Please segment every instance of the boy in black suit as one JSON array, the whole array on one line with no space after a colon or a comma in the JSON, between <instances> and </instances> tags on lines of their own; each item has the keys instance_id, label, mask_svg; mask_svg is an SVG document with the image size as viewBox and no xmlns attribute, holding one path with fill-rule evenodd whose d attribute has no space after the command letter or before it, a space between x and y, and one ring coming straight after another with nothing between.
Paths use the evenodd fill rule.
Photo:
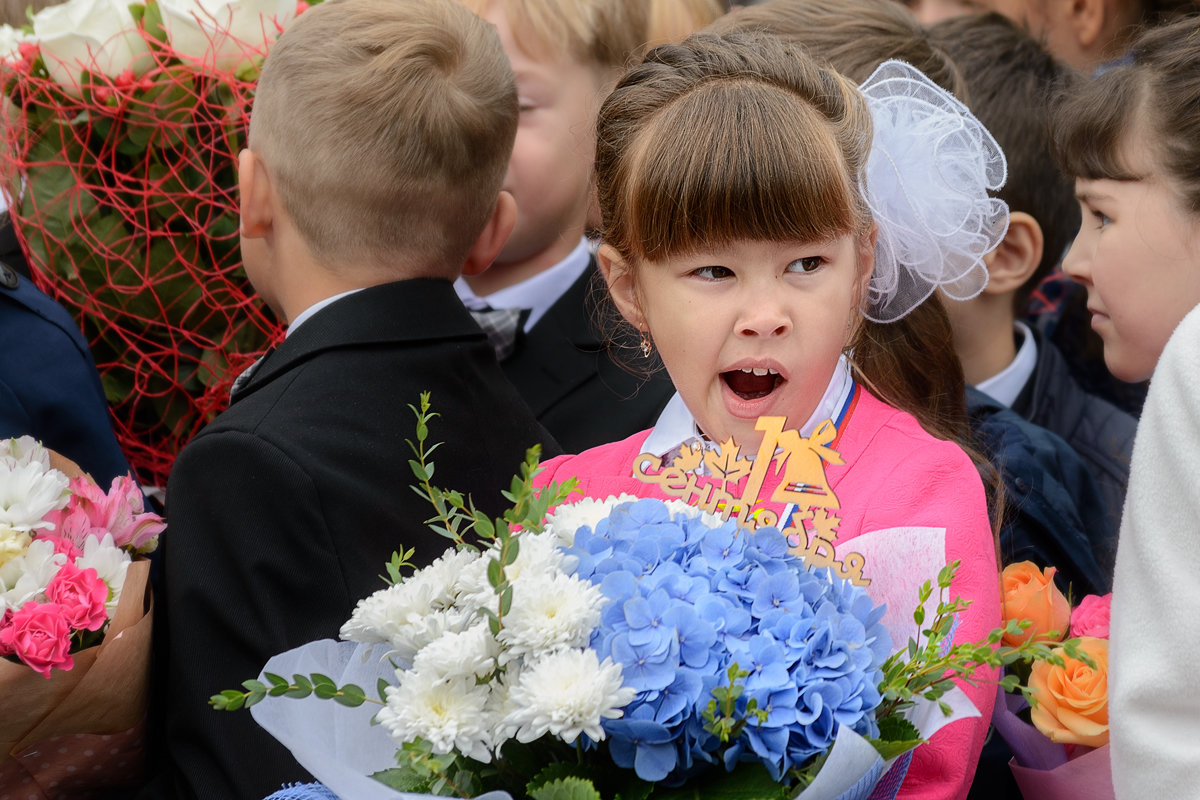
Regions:
<instances>
[{"instance_id":1,"label":"boy in black suit","mask_svg":"<svg viewBox=\"0 0 1200 800\"><path fill-rule=\"evenodd\" d=\"M412 493L407 439L415 439L415 419L408 407L427 389L440 416L431 426L437 484L471 494L479 506L495 514L505 505L501 497L528 446L541 441L550 455L558 450L501 373L489 342L453 293L452 282L460 273L485 269L502 246L514 222L514 200L500 189L518 117L513 76L493 29L453 0L330 0L300 15L274 46L263 69L251 118L248 149L240 157L241 228L245 268L258 293L289 326L287 338L234 391L231 407L190 442L175 464L168 486L169 541L165 543L165 696L167 770L155 792L159 797L258 798L306 775L286 751L245 714L218 714L207 705L208 696L256 675L269 656L315 639L334 637L358 600L382 586L378 577L393 550L415 546L417 563L429 563L451 544L424 525L433 510Z\"/></svg>"},{"instance_id":2,"label":"boy in black suit","mask_svg":"<svg viewBox=\"0 0 1200 800\"><path fill-rule=\"evenodd\" d=\"M519 209L514 232L490 271L464 277L455 287L486 328L497 315L510 321L507 334L492 330L503 369L541 421L570 453L617 440L653 426L674 389L663 370L651 377L656 363L641 354L636 336L623 335L621 346L608 339L621 320L614 310L607 321L600 318L609 301L585 236L593 194L594 124L599 107L625 67L639 58L648 36L648 3L640 0L462 0L496 27L515 73L521 102L520 121L504 187L514 195ZM513 323L521 328L514 341Z\"/></svg>"}]
</instances>

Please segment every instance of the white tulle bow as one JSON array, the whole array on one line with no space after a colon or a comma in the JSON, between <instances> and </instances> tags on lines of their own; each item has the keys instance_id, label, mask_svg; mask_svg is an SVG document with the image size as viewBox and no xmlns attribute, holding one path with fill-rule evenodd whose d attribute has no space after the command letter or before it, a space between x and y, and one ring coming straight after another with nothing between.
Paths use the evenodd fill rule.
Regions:
<instances>
[{"instance_id":1,"label":"white tulle bow","mask_svg":"<svg viewBox=\"0 0 1200 800\"><path fill-rule=\"evenodd\" d=\"M988 194L1003 185L1007 172L1006 158L993 137L963 104L909 64L893 60L882 63L860 88L867 100L874 124L874 137L867 170L865 196L879 228L876 261L863 314L879 323L897 321L909 313L938 287L951 299L964 300L977 296L985 287L989 277L982 258L1002 241L1008 227L1008 204Z\"/></svg>"}]
</instances>

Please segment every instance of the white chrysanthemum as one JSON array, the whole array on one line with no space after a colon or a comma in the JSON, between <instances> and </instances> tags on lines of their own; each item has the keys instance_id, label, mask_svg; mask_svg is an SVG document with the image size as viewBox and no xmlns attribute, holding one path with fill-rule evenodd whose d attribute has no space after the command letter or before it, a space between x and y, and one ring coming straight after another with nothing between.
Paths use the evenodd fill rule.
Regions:
<instances>
[{"instance_id":1,"label":"white chrysanthemum","mask_svg":"<svg viewBox=\"0 0 1200 800\"><path fill-rule=\"evenodd\" d=\"M20 466L24 466L37 463L46 471L51 470L49 451L31 436L20 436L22 437L0 440L0 469L6 468L10 469Z\"/></svg>"},{"instance_id":2,"label":"white chrysanthemum","mask_svg":"<svg viewBox=\"0 0 1200 800\"><path fill-rule=\"evenodd\" d=\"M28 531L18 530L5 526L0 526L0 567L18 557L23 556L32 540L32 536Z\"/></svg>"},{"instance_id":3,"label":"white chrysanthemum","mask_svg":"<svg viewBox=\"0 0 1200 800\"><path fill-rule=\"evenodd\" d=\"M444 754L454 750L478 761L491 761L492 735L497 720L492 708L488 684L477 685L473 677L441 682L437 678L417 671L397 671L399 685L386 688L386 705L376 717L397 744L410 742L419 737L430 742L435 753Z\"/></svg>"},{"instance_id":4,"label":"white chrysanthemum","mask_svg":"<svg viewBox=\"0 0 1200 800\"><path fill-rule=\"evenodd\" d=\"M431 585L406 581L374 594L359 602L350 620L341 627L340 635L343 640L369 643L380 642L390 645L393 659L405 669L411 667L415 655L430 643L449 632L461 632L474 624L478 615L459 608L437 608L430 604L429 599L434 590Z\"/></svg>"},{"instance_id":5,"label":"white chrysanthemum","mask_svg":"<svg viewBox=\"0 0 1200 800\"><path fill-rule=\"evenodd\" d=\"M500 648L486 621L477 623L467 630L459 632L453 631L445 633L422 648L413 659L411 669L432 676L439 676L442 682L468 678L485 678L494 671Z\"/></svg>"},{"instance_id":6,"label":"white chrysanthemum","mask_svg":"<svg viewBox=\"0 0 1200 800\"><path fill-rule=\"evenodd\" d=\"M559 549L558 541L552 534L523 532L518 535L518 552L516 560L505 568L505 579L514 586L526 576L547 576L567 571L564 553ZM497 594L487 578L487 563L497 558L496 550L491 548L482 554L480 562L471 566L467 574L462 577L463 593L459 601L465 606L473 609L486 608L495 611L498 606Z\"/></svg>"},{"instance_id":7,"label":"white chrysanthemum","mask_svg":"<svg viewBox=\"0 0 1200 800\"><path fill-rule=\"evenodd\" d=\"M473 552L451 550L427 567L418 571L401 582L376 592L358 603L351 617L340 629L341 639L366 643L379 642L392 643L406 667L420 648L447 631L464 631L473 621L473 613L456 609L462 589L461 574L481 558Z\"/></svg>"},{"instance_id":8,"label":"white chrysanthemum","mask_svg":"<svg viewBox=\"0 0 1200 800\"><path fill-rule=\"evenodd\" d=\"M461 577L464 570L471 564L481 559L479 553L470 549L458 550L450 549L428 566L418 571L407 579L427 582L441 589L441 594L436 597L433 602L442 607L448 607L454 603L462 592Z\"/></svg>"},{"instance_id":9,"label":"white chrysanthemum","mask_svg":"<svg viewBox=\"0 0 1200 800\"><path fill-rule=\"evenodd\" d=\"M484 551L479 554L477 558L465 565L459 575L457 584L460 591L458 601L460 607L478 612L481 603L486 603L489 608L493 607L495 591L490 585L487 575L487 568L489 561L493 560L495 556L491 551Z\"/></svg>"},{"instance_id":10,"label":"white chrysanthemum","mask_svg":"<svg viewBox=\"0 0 1200 800\"><path fill-rule=\"evenodd\" d=\"M132 560L130 554L116 546L110 533L105 534L101 540L93 535L88 535L84 542L83 555L74 562L81 569L91 568L95 569L100 579L108 586L109 596L106 607L111 618L119 601L125 580L127 570Z\"/></svg>"},{"instance_id":11,"label":"white chrysanthemum","mask_svg":"<svg viewBox=\"0 0 1200 800\"><path fill-rule=\"evenodd\" d=\"M32 540L23 554L0 566L0 593L7 607L18 608L29 600L41 595L67 559L66 555L55 553L53 544L45 540Z\"/></svg>"},{"instance_id":12,"label":"white chrysanthemum","mask_svg":"<svg viewBox=\"0 0 1200 800\"><path fill-rule=\"evenodd\" d=\"M51 469L36 458L23 459L26 454L0 459L0 526L26 531L53 526L42 521L43 517L51 511L65 506L69 498L68 490L69 480L65 474L57 470Z\"/></svg>"},{"instance_id":13,"label":"white chrysanthemum","mask_svg":"<svg viewBox=\"0 0 1200 800\"><path fill-rule=\"evenodd\" d=\"M637 497L630 494L622 494L618 496L610 496L604 500L593 498L585 498L577 502L559 505L547 515L545 530L554 534L563 546L573 546L575 533L580 527L586 525L593 529L599 521L607 517L616 506L624 502L637 501Z\"/></svg>"},{"instance_id":14,"label":"white chrysanthemum","mask_svg":"<svg viewBox=\"0 0 1200 800\"><path fill-rule=\"evenodd\" d=\"M502 729L516 729L515 738L522 742L531 742L548 733L571 744L582 732L595 742L606 738L600 723L604 720L622 717L622 708L634 699L636 690L622 686L622 668L609 659L600 664L594 649L579 650L562 650L545 655L532 665L527 664L516 684L511 689L506 708L508 712L501 724Z\"/></svg>"},{"instance_id":15,"label":"white chrysanthemum","mask_svg":"<svg viewBox=\"0 0 1200 800\"><path fill-rule=\"evenodd\" d=\"M548 575L526 575L513 584L513 606L503 621L504 626L498 637L506 652L501 655L501 664L517 658L528 657L566 647L583 647L587 645L593 631L598 624L605 599L599 586L566 574L556 572Z\"/></svg>"}]
</instances>

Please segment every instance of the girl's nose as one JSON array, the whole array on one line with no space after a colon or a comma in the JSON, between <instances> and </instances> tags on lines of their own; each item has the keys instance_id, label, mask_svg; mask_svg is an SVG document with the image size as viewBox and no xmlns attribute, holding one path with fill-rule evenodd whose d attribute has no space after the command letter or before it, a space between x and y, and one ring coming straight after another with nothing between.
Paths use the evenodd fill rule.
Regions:
<instances>
[{"instance_id":1,"label":"girl's nose","mask_svg":"<svg viewBox=\"0 0 1200 800\"><path fill-rule=\"evenodd\" d=\"M760 297L748 299L738 322L737 331L740 335L747 336L772 337L785 335L791 332L792 326L791 317L780 303L772 299Z\"/></svg>"},{"instance_id":2,"label":"girl's nose","mask_svg":"<svg viewBox=\"0 0 1200 800\"><path fill-rule=\"evenodd\" d=\"M1090 250L1091 246L1089 242L1084 241L1086 232L1082 230L1070 245L1062 261L1062 271L1075 282L1085 285L1090 284Z\"/></svg>"}]
</instances>

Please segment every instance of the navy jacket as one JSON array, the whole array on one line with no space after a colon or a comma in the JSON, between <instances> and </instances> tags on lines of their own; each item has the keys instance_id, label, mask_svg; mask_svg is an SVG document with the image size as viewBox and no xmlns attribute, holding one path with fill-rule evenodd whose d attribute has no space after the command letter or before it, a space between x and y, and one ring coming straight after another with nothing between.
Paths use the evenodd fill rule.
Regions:
<instances>
[{"instance_id":1,"label":"navy jacket","mask_svg":"<svg viewBox=\"0 0 1200 800\"><path fill-rule=\"evenodd\" d=\"M1116 521L1106 510L1090 463L1060 436L1029 421L985 393L968 386L966 399L976 446L982 449L1001 473L1007 504L999 542L1001 565L1028 560L1042 567L1057 566L1056 582L1076 600L1087 594L1104 594L1111 591L1117 536ZM967 800L1007 800L1021 795L1007 764L1013 753L993 729L984 747ZM1045 405L1060 408L1051 397ZM1044 351L1039 341L1039 355Z\"/></svg>"},{"instance_id":2,"label":"navy jacket","mask_svg":"<svg viewBox=\"0 0 1200 800\"><path fill-rule=\"evenodd\" d=\"M1107 400L1084 389L1072 374L1065 358L1055 345L1034 330L1038 359L1034 372L1012 407L1021 416L1063 438L1080 456L1089 468L1103 499L1111 529L1118 529L1124 502L1137 419Z\"/></svg>"},{"instance_id":3,"label":"navy jacket","mask_svg":"<svg viewBox=\"0 0 1200 800\"><path fill-rule=\"evenodd\" d=\"M598 445L618 441L653 426L675 389L664 371L642 357L635 342L623 342L622 353L615 358L600 332L598 301L606 292L593 257L589 266L524 337L513 355L502 363L503 372L517 388L538 419L546 427L566 452L577 453Z\"/></svg>"},{"instance_id":4,"label":"navy jacket","mask_svg":"<svg viewBox=\"0 0 1200 800\"><path fill-rule=\"evenodd\" d=\"M106 489L112 478L129 472L129 466L115 438L105 395L92 356L75 320L69 313L6 263L0 262L0 438L30 435L77 463Z\"/></svg>"},{"instance_id":5,"label":"navy jacket","mask_svg":"<svg viewBox=\"0 0 1200 800\"><path fill-rule=\"evenodd\" d=\"M1006 495L1006 509L999 541L1001 565L1028 560L1040 566L1057 566L1060 586L1078 599L1085 594L1105 594L1111 590L1117 531L1107 514L1088 464L1060 437L1026 420L1011 409L973 387L968 387L968 410L975 441L1001 473Z\"/></svg>"},{"instance_id":6,"label":"navy jacket","mask_svg":"<svg viewBox=\"0 0 1200 800\"><path fill-rule=\"evenodd\" d=\"M977 444L1001 472L1007 503L1000 535L1000 558L1002 566L1028 560L1039 566L1058 566L1058 579L1063 590L1069 586L1075 598L1090 594L1104 595L1112 590L1112 566L1116 557L1117 529L1111 524L1087 463L1059 436L1033 424L996 399L971 386L967 386L967 412L971 417L971 430Z\"/></svg>"}]
</instances>

